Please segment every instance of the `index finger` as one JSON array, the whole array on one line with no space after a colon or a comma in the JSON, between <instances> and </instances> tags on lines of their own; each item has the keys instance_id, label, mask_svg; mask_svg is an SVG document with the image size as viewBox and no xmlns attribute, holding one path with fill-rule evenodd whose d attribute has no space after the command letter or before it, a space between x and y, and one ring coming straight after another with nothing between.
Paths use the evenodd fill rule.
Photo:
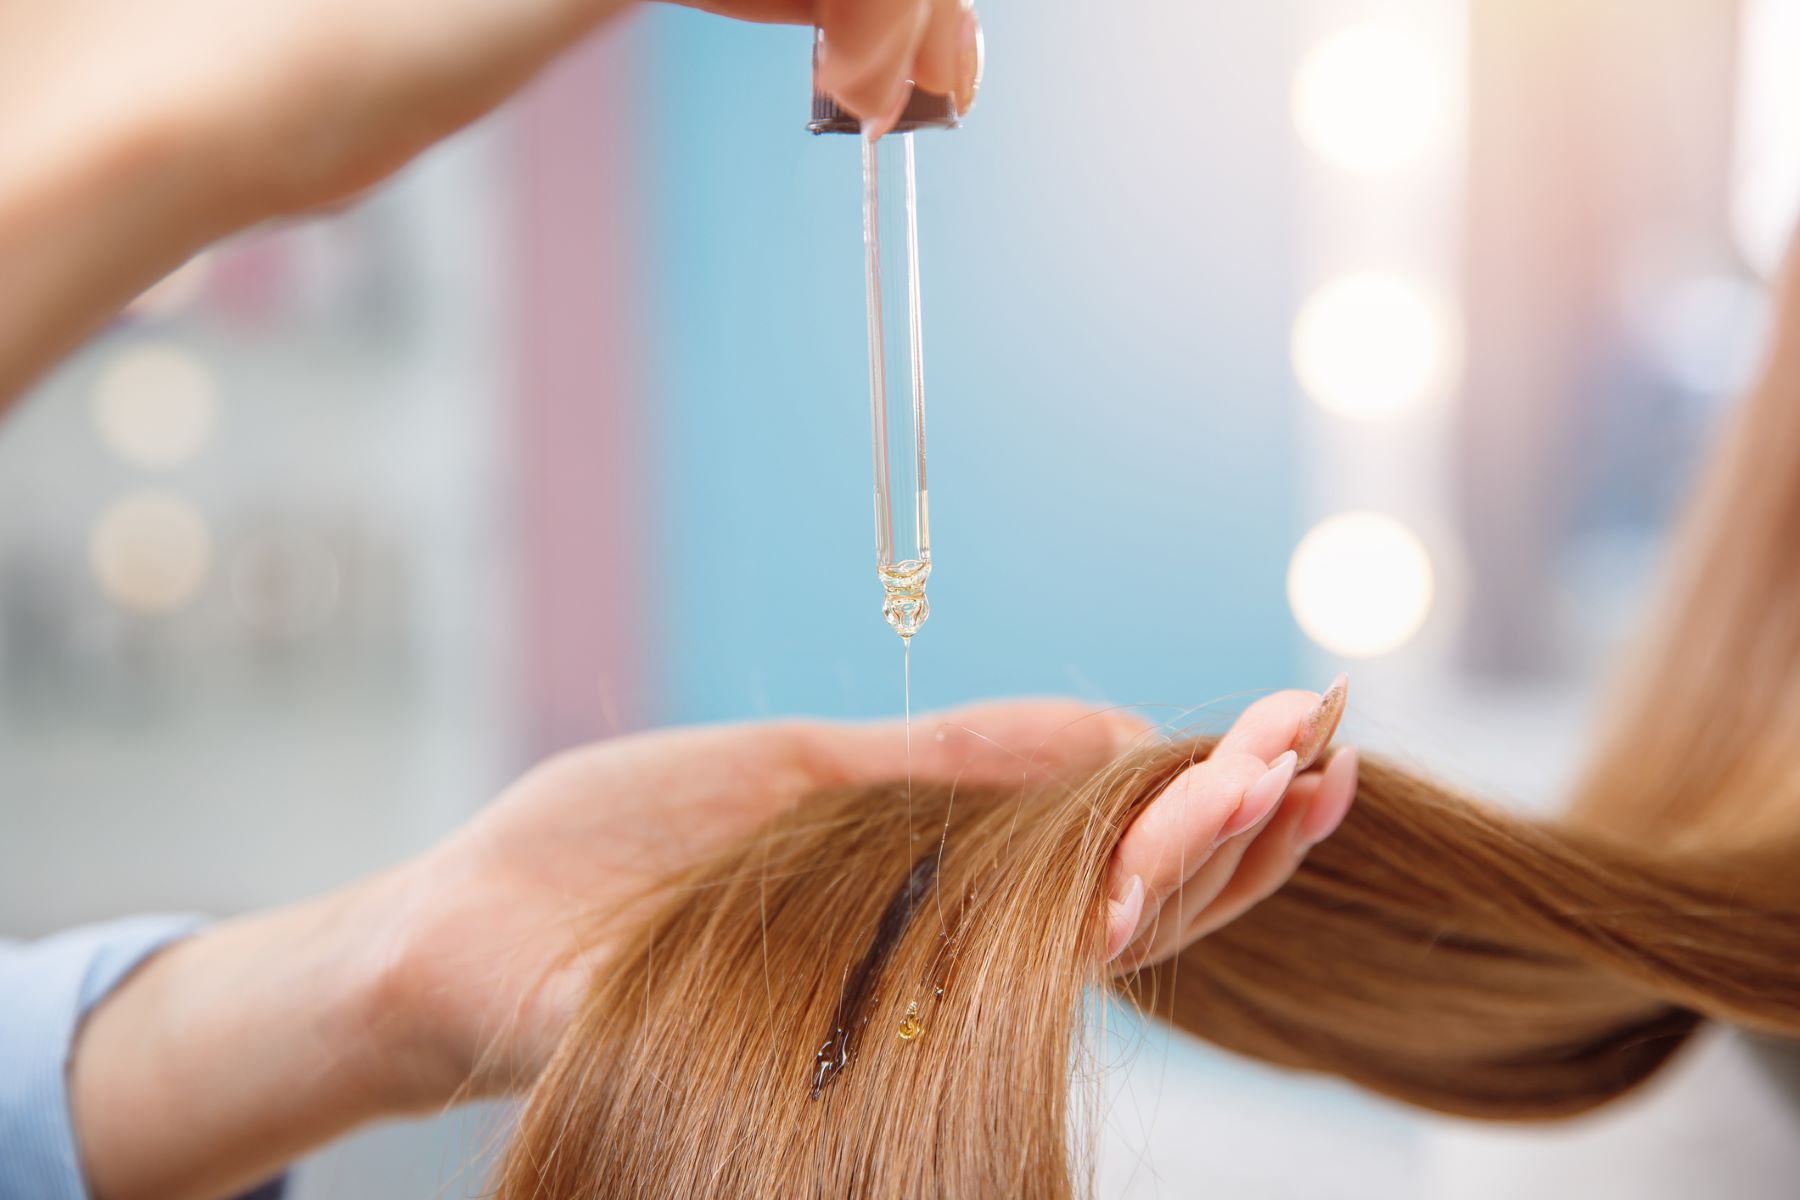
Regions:
<instances>
[{"instance_id":1,"label":"index finger","mask_svg":"<svg viewBox=\"0 0 1800 1200\"><path fill-rule=\"evenodd\" d=\"M926 33L932 12L926 0L817 0L816 16L820 37L815 81L841 104L866 121L880 121L903 100L915 57Z\"/></svg>"}]
</instances>

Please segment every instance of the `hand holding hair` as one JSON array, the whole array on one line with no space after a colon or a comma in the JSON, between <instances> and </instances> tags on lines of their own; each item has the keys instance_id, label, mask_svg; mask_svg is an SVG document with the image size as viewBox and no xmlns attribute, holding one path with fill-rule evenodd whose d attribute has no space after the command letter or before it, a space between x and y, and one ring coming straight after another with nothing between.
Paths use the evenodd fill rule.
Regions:
<instances>
[{"instance_id":1,"label":"hand holding hair","mask_svg":"<svg viewBox=\"0 0 1800 1200\"><path fill-rule=\"evenodd\" d=\"M78 1042L71 1083L84 1157L97 1193L113 1200L215 1196L256 1181L310 1147L380 1115L429 1111L459 1099L528 1088L549 1062L591 984L615 969L620 946L661 903L660 886L750 838L767 822L794 816L805 796L885 786L882 802L903 813L909 754L903 726L798 721L649 733L571 751L532 771L462 831L414 863L313 902L225 923L152 959L95 1012ZM1072 786L1147 738L1144 724L1129 714L1046 700L986 704L915 719L910 764L924 812L938 795ZM1287 736L1314 697L1285 692L1252 709L1232 734L1253 750ZM1284 826L1266 816L1235 841L1280 846L1281 877L1293 868L1291 842L1273 840ZM1315 811L1325 781L1303 775L1288 799L1296 818ZM1280 882L1274 871L1262 870L1235 903ZM807 903L835 903L822 891Z\"/></svg>"},{"instance_id":2,"label":"hand holding hair","mask_svg":"<svg viewBox=\"0 0 1800 1200\"><path fill-rule=\"evenodd\" d=\"M1187 945L1235 919L1287 881L1311 847L1330 835L1344 819L1356 794L1357 751L1342 749L1325 762L1323 755L1343 713L1348 681L1340 675L1323 695L1288 690L1259 700L1242 714L1209 755L1184 770L1133 821L1114 852L1108 887L1107 961L1126 971L1167 959Z\"/></svg>"}]
</instances>

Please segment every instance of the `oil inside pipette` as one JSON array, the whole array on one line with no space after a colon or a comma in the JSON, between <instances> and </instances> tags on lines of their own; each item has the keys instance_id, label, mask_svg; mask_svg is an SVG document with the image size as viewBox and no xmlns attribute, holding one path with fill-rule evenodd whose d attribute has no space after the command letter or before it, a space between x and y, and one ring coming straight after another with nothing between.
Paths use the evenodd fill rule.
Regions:
<instances>
[{"instance_id":1,"label":"oil inside pipette","mask_svg":"<svg viewBox=\"0 0 1800 1200\"><path fill-rule=\"evenodd\" d=\"M910 639L917 634L931 611L925 587L932 567L928 557L923 559L906 559L894 564L878 566L878 575L884 590L882 614L887 623L910 645Z\"/></svg>"}]
</instances>

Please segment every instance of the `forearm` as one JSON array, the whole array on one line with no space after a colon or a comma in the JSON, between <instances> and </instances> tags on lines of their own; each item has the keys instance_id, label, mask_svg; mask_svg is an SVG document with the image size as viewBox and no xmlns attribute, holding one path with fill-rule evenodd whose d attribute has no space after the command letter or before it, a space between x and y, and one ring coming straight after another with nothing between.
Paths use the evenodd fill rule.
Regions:
<instances>
[{"instance_id":1,"label":"forearm","mask_svg":"<svg viewBox=\"0 0 1800 1200\"><path fill-rule=\"evenodd\" d=\"M33 381L138 294L217 235L208 215L223 209L222 204L196 205L194 190L209 186L194 151L176 136L153 130L86 126L79 120L34 121L31 109L0 119L0 285L0 412Z\"/></svg>"},{"instance_id":2,"label":"forearm","mask_svg":"<svg viewBox=\"0 0 1800 1200\"><path fill-rule=\"evenodd\" d=\"M420 151L496 106L624 0L479 1L446 7L421 0L359 3L241 5L225 0L174 0L122 5L109 0L59 0L51 4L0 5L0 409L143 289L213 240L267 219L338 203L383 179Z\"/></svg>"},{"instance_id":3,"label":"forearm","mask_svg":"<svg viewBox=\"0 0 1800 1200\"><path fill-rule=\"evenodd\" d=\"M376 1031L392 1023L374 1020L383 979L377 881L307 904L227 922L165 950L139 970L90 1015L76 1043L69 1083L77 1141L92 1191L101 1200L208 1200L256 1185L305 1152L369 1120L408 1106L395 1086L396 1064L379 1046Z\"/></svg>"}]
</instances>

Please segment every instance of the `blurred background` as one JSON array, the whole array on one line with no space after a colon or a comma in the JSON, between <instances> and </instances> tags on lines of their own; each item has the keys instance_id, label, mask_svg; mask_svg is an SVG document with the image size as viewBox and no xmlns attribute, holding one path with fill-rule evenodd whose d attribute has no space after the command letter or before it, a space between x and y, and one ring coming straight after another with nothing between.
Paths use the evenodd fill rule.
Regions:
<instances>
[{"instance_id":1,"label":"blurred background","mask_svg":"<svg viewBox=\"0 0 1800 1200\"><path fill-rule=\"evenodd\" d=\"M1581 758L1608 667L1640 613L1683 488L1760 351L1769 279L1800 205L1800 0L1280 0L1256 5L1130 0L1104 5L983 0L990 60L981 105L963 131L918 135L935 531L934 616L912 651L914 708L1041 691L1133 706L1174 729L1216 728L1261 692L1353 674L1347 736L1526 808L1553 808ZM552 749L657 724L796 714L897 714L902 666L872 571L858 177L853 140L806 136L809 35L656 6L623 19L513 103L341 215L257 232L206 253L143 297L0 427L0 933L26 936L138 909L235 912L323 890L423 849ZM1777 1196L1795 1176L1793 1077L1733 1037L1703 1043L1642 1098L1555 1130L1485 1131L1164 1040L1118 1013L1105 1041L1103 1196ZM478 1111L372 1131L299 1166L299 1198L477 1195L501 1113Z\"/></svg>"}]
</instances>

